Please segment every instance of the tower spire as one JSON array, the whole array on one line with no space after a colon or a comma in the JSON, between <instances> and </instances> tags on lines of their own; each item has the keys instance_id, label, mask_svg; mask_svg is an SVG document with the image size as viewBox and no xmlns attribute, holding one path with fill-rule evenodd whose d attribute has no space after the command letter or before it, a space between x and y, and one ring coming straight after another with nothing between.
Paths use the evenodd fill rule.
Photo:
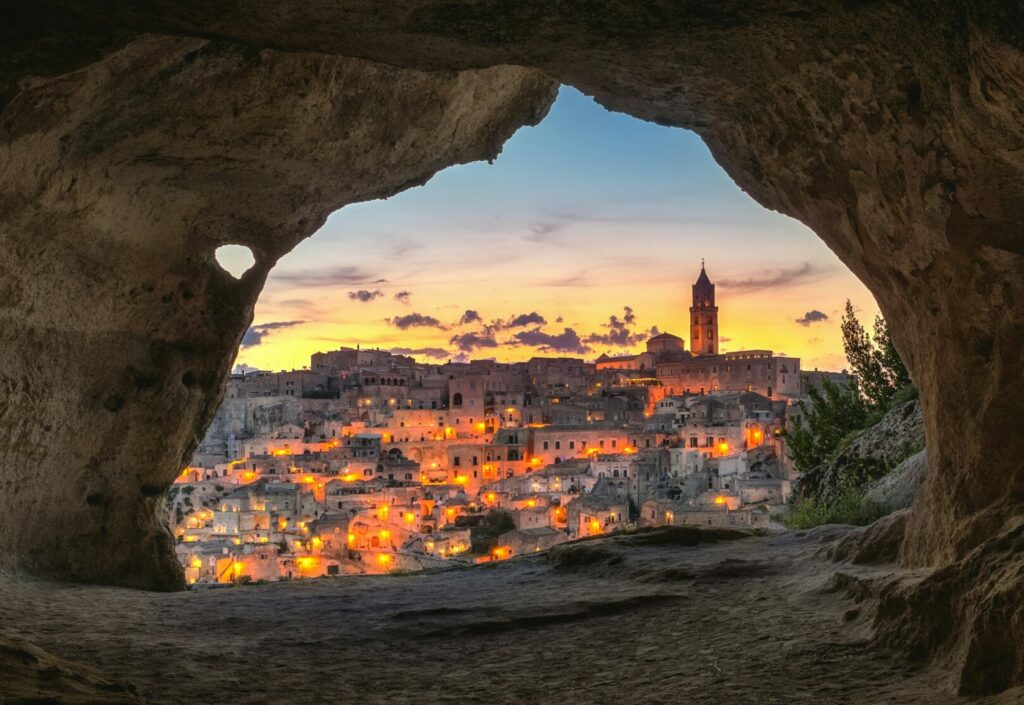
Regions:
<instances>
[{"instance_id":1,"label":"tower spire","mask_svg":"<svg viewBox=\"0 0 1024 705\"><path fill-rule=\"evenodd\" d=\"M690 335L692 352L697 355L712 355L718 353L718 309L715 303L715 286L707 275L704 258L701 258L701 270L695 283L692 287L692 304L690 311L691 334Z\"/></svg>"}]
</instances>

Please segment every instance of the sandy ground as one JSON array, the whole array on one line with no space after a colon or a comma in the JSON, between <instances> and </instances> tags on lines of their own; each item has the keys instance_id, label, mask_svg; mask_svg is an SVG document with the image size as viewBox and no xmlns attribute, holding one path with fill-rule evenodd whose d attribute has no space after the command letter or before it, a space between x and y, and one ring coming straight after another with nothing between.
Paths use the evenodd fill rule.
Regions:
<instances>
[{"instance_id":1,"label":"sandy ground","mask_svg":"<svg viewBox=\"0 0 1024 705\"><path fill-rule=\"evenodd\" d=\"M542 557L429 575L353 577L163 594L116 589L7 580L0 583L0 633L29 640L60 657L86 665L120 681L131 681L149 703L376 703L430 705L437 703L540 704L610 703L750 705L804 703L823 705L1023 703L1024 688L989 699L961 699L947 691L943 672L870 648L867 618L856 603L829 588L834 572L855 570L817 558L820 542L788 534L696 546L642 545L620 539L584 542L559 565Z\"/></svg>"}]
</instances>

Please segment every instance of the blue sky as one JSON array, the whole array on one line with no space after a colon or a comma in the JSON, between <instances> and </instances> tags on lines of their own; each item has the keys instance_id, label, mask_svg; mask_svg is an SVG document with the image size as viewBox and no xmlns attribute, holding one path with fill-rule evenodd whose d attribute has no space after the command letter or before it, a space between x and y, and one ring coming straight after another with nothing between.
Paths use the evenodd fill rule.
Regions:
<instances>
[{"instance_id":1,"label":"blue sky","mask_svg":"<svg viewBox=\"0 0 1024 705\"><path fill-rule=\"evenodd\" d=\"M302 367L314 351L351 345L431 351L420 357L437 360L460 356L524 359L540 354L577 354L590 359L602 353L638 350L651 326L688 338L689 286L698 274L702 256L718 289L722 349L767 348L804 357L804 367L838 368L843 365L838 319L847 297L868 319L877 309L869 293L809 229L792 219L762 208L730 181L695 133L650 124L606 110L574 89L563 88L548 117L539 126L518 130L492 165L481 162L444 169L426 184L384 200L350 205L332 215L321 230L280 261L257 307L255 325L276 323L241 349L237 361L267 369ZM628 306L632 311L628 334L607 338ZM516 315L536 313L529 326L505 327ZM481 320L460 324L466 310L476 311ZM806 312L822 312L826 317L807 324Z\"/></svg>"}]
</instances>

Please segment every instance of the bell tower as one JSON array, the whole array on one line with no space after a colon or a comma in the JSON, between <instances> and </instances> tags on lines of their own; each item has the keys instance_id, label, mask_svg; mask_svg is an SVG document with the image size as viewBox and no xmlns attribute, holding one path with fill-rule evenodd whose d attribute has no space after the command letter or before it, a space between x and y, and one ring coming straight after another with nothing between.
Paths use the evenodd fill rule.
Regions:
<instances>
[{"instance_id":1,"label":"bell tower","mask_svg":"<svg viewBox=\"0 0 1024 705\"><path fill-rule=\"evenodd\" d=\"M702 258L702 267L698 278L692 288L692 305L690 309L690 328L691 350L694 355L709 355L718 354L718 308L715 304L715 286L710 280L705 269L704 261Z\"/></svg>"}]
</instances>

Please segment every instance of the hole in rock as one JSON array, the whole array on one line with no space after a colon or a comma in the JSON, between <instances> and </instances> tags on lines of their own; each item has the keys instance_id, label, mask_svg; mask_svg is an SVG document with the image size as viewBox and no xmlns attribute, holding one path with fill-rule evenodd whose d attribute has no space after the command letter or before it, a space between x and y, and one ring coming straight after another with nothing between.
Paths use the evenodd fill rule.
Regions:
<instances>
[{"instance_id":1,"label":"hole in rock","mask_svg":"<svg viewBox=\"0 0 1024 705\"><path fill-rule=\"evenodd\" d=\"M251 249L245 245L230 244L220 246L214 251L215 259L219 266L235 278L240 279L255 263L255 258Z\"/></svg>"},{"instance_id":2,"label":"hole in rock","mask_svg":"<svg viewBox=\"0 0 1024 705\"><path fill-rule=\"evenodd\" d=\"M787 452L783 429L799 426L810 387L848 383L841 324L847 300L868 325L878 309L868 291L805 226L754 203L721 171L698 136L608 112L574 90L564 89L546 121L516 134L493 165L478 163L446 169L427 184L382 201L347 206L284 259L269 277L215 420L167 499L187 581L199 584L413 571L519 558L568 541L652 524L734 528L775 527L800 469ZM689 568L629 567L633 574L696 574Z\"/></svg>"}]
</instances>

